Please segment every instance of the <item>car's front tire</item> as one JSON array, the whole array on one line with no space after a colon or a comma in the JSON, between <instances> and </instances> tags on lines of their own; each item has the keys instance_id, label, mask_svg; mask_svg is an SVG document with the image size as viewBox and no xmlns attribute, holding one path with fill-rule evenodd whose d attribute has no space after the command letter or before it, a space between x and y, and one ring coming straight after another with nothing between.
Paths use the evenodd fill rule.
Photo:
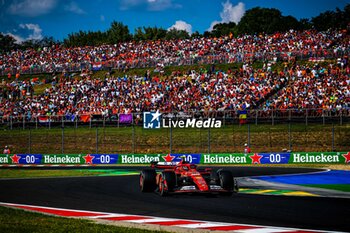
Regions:
<instances>
[{"instance_id":1,"label":"car's front tire","mask_svg":"<svg viewBox=\"0 0 350 233\"><path fill-rule=\"evenodd\" d=\"M218 172L219 180L220 187L221 186L226 192L221 193L224 195L228 195L228 196L233 194L234 190L235 182L231 171L223 170L222 170Z\"/></svg>"},{"instance_id":2,"label":"car's front tire","mask_svg":"<svg viewBox=\"0 0 350 233\"><path fill-rule=\"evenodd\" d=\"M156 179L156 171L153 169L145 169L141 171L140 176L140 190L143 192L154 192L157 186Z\"/></svg>"},{"instance_id":3,"label":"car's front tire","mask_svg":"<svg viewBox=\"0 0 350 233\"><path fill-rule=\"evenodd\" d=\"M160 176L159 179L158 184L158 188L159 194L162 196L166 196L170 191L171 193L176 185L176 174L172 171L163 171Z\"/></svg>"}]
</instances>

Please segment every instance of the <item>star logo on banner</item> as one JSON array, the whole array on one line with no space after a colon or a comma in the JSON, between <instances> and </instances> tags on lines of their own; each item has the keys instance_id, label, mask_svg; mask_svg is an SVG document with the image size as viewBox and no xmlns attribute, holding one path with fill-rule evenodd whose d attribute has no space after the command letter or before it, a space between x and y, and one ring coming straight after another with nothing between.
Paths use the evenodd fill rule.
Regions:
<instances>
[{"instance_id":1,"label":"star logo on banner","mask_svg":"<svg viewBox=\"0 0 350 233\"><path fill-rule=\"evenodd\" d=\"M172 162L172 161L175 157L176 156L172 156L169 154L165 155L167 156L162 156L165 161L168 162Z\"/></svg>"},{"instance_id":2,"label":"star logo on banner","mask_svg":"<svg viewBox=\"0 0 350 233\"><path fill-rule=\"evenodd\" d=\"M89 154L85 155L87 156L83 156L84 159L86 164L93 164L93 160L95 157L96 156L92 156Z\"/></svg>"},{"instance_id":3,"label":"star logo on banner","mask_svg":"<svg viewBox=\"0 0 350 233\"><path fill-rule=\"evenodd\" d=\"M15 154L12 156L10 156L10 157L12 161L12 163L19 164L19 161L20 159L22 157Z\"/></svg>"},{"instance_id":4,"label":"star logo on banner","mask_svg":"<svg viewBox=\"0 0 350 233\"><path fill-rule=\"evenodd\" d=\"M342 154L342 155L345 159L345 163L349 163L350 161L350 152L346 153L348 154Z\"/></svg>"},{"instance_id":5,"label":"star logo on banner","mask_svg":"<svg viewBox=\"0 0 350 233\"><path fill-rule=\"evenodd\" d=\"M252 164L261 164L261 161L260 161L263 156L259 155L256 153L255 152L253 156L249 156L252 160Z\"/></svg>"},{"instance_id":6,"label":"star logo on banner","mask_svg":"<svg viewBox=\"0 0 350 233\"><path fill-rule=\"evenodd\" d=\"M153 116L151 120L151 122L156 121L154 120L158 120L158 118L163 114L159 113L159 110L158 110L154 113L152 113L152 117Z\"/></svg>"}]
</instances>

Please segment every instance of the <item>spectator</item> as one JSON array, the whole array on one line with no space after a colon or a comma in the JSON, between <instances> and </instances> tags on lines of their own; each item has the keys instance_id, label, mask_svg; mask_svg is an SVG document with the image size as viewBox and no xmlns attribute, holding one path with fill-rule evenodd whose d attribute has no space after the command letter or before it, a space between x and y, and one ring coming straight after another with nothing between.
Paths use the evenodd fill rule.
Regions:
<instances>
[{"instance_id":1,"label":"spectator","mask_svg":"<svg viewBox=\"0 0 350 233\"><path fill-rule=\"evenodd\" d=\"M3 154L10 154L10 150L7 145L6 145L3 151Z\"/></svg>"},{"instance_id":2,"label":"spectator","mask_svg":"<svg viewBox=\"0 0 350 233\"><path fill-rule=\"evenodd\" d=\"M244 153L246 154L251 153L251 150L247 143L245 143L244 146Z\"/></svg>"}]
</instances>

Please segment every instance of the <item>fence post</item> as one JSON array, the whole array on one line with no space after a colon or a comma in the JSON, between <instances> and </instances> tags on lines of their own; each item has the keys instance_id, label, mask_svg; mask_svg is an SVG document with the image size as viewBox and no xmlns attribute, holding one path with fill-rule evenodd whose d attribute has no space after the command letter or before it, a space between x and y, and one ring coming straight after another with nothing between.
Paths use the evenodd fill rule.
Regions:
<instances>
[{"instance_id":1,"label":"fence post","mask_svg":"<svg viewBox=\"0 0 350 233\"><path fill-rule=\"evenodd\" d=\"M99 142L98 137L98 125L96 125L96 154L98 154L98 146Z\"/></svg>"},{"instance_id":2,"label":"fence post","mask_svg":"<svg viewBox=\"0 0 350 233\"><path fill-rule=\"evenodd\" d=\"M341 109L340 111L340 125L342 125L342 115L343 111Z\"/></svg>"},{"instance_id":3,"label":"fence post","mask_svg":"<svg viewBox=\"0 0 350 233\"><path fill-rule=\"evenodd\" d=\"M292 147L291 134L291 124L289 120L288 129L288 134L289 146L289 150L292 151Z\"/></svg>"},{"instance_id":4,"label":"fence post","mask_svg":"<svg viewBox=\"0 0 350 233\"><path fill-rule=\"evenodd\" d=\"M170 148L170 153L172 153L172 123L170 126L170 146L169 144Z\"/></svg>"},{"instance_id":5,"label":"fence post","mask_svg":"<svg viewBox=\"0 0 350 233\"><path fill-rule=\"evenodd\" d=\"M22 115L23 121L23 130L25 130L25 115L24 114Z\"/></svg>"},{"instance_id":6,"label":"fence post","mask_svg":"<svg viewBox=\"0 0 350 233\"><path fill-rule=\"evenodd\" d=\"M332 151L334 152L335 151L334 144L335 136L335 132L334 123L332 123Z\"/></svg>"},{"instance_id":7,"label":"fence post","mask_svg":"<svg viewBox=\"0 0 350 233\"><path fill-rule=\"evenodd\" d=\"M306 109L305 119L306 127L308 124L308 109Z\"/></svg>"},{"instance_id":8,"label":"fence post","mask_svg":"<svg viewBox=\"0 0 350 233\"><path fill-rule=\"evenodd\" d=\"M78 119L79 115L76 115L75 118L75 127L77 130L78 124Z\"/></svg>"},{"instance_id":9,"label":"fence post","mask_svg":"<svg viewBox=\"0 0 350 233\"><path fill-rule=\"evenodd\" d=\"M211 130L209 129L211 129L209 126L208 131L208 154L212 153L211 152Z\"/></svg>"},{"instance_id":10,"label":"fence post","mask_svg":"<svg viewBox=\"0 0 350 233\"><path fill-rule=\"evenodd\" d=\"M31 128L29 128L29 154L31 154Z\"/></svg>"},{"instance_id":11,"label":"fence post","mask_svg":"<svg viewBox=\"0 0 350 233\"><path fill-rule=\"evenodd\" d=\"M224 109L223 114L223 125L225 128L225 121L226 115L226 111Z\"/></svg>"},{"instance_id":12,"label":"fence post","mask_svg":"<svg viewBox=\"0 0 350 233\"><path fill-rule=\"evenodd\" d=\"M134 113L132 113L132 153L135 154L135 132L134 117Z\"/></svg>"},{"instance_id":13,"label":"fence post","mask_svg":"<svg viewBox=\"0 0 350 233\"><path fill-rule=\"evenodd\" d=\"M64 154L64 127L61 127L62 131L61 129L61 153Z\"/></svg>"},{"instance_id":14,"label":"fence post","mask_svg":"<svg viewBox=\"0 0 350 233\"><path fill-rule=\"evenodd\" d=\"M274 125L274 110L272 108L271 113L272 121L272 125Z\"/></svg>"},{"instance_id":15,"label":"fence post","mask_svg":"<svg viewBox=\"0 0 350 233\"><path fill-rule=\"evenodd\" d=\"M290 123L291 120L291 109L288 109L288 119Z\"/></svg>"},{"instance_id":16,"label":"fence post","mask_svg":"<svg viewBox=\"0 0 350 233\"><path fill-rule=\"evenodd\" d=\"M250 147L251 146L250 143L250 124L248 124L248 146Z\"/></svg>"},{"instance_id":17,"label":"fence post","mask_svg":"<svg viewBox=\"0 0 350 233\"><path fill-rule=\"evenodd\" d=\"M325 125L325 113L323 108L322 111L322 115L323 121L323 125Z\"/></svg>"}]
</instances>

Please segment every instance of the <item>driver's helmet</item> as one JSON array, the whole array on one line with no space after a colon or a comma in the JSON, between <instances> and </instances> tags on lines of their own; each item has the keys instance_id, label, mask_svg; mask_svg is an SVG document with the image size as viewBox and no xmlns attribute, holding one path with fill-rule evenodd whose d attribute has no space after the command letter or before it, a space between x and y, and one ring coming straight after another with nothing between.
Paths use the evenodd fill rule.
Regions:
<instances>
[{"instance_id":1,"label":"driver's helmet","mask_svg":"<svg viewBox=\"0 0 350 233\"><path fill-rule=\"evenodd\" d=\"M181 160L182 164L188 163L186 160L186 156L181 156Z\"/></svg>"}]
</instances>

